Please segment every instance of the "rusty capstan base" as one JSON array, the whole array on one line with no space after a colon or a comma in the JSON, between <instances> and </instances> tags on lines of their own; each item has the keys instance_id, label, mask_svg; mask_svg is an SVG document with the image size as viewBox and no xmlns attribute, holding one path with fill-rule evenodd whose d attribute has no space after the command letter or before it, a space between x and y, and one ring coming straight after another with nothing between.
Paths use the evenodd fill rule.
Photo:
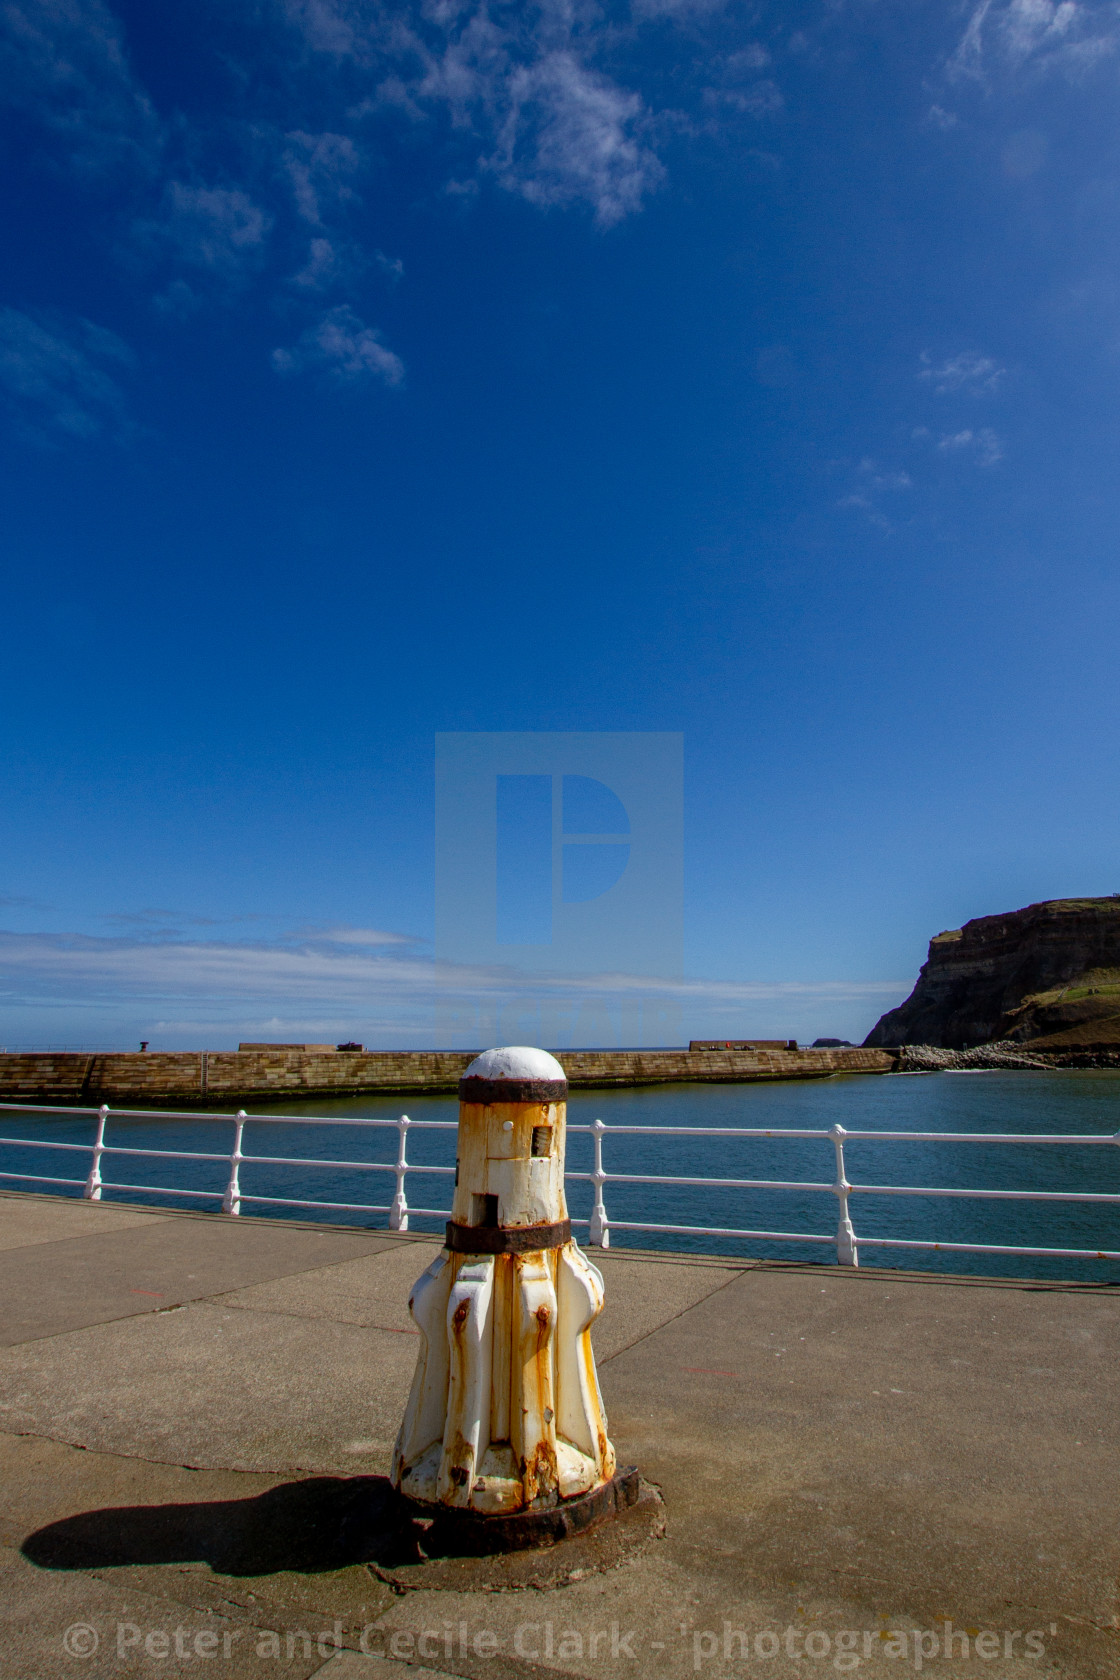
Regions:
<instances>
[{"instance_id":1,"label":"rusty capstan base","mask_svg":"<svg viewBox=\"0 0 1120 1680\"><path fill-rule=\"evenodd\" d=\"M635 1466L617 1470L610 1480L584 1494L546 1507L504 1514L484 1515L440 1503L399 1496L403 1517L421 1521L429 1531L420 1544L427 1555L458 1555L481 1556L547 1547L589 1529L639 1502L642 1481Z\"/></svg>"}]
</instances>

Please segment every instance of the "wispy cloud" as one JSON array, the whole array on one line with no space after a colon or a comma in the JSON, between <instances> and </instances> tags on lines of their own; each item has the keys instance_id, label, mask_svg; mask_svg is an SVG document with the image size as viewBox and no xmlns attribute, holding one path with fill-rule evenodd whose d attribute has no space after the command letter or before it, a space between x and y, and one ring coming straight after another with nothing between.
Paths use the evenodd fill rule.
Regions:
<instances>
[{"instance_id":1,"label":"wispy cloud","mask_svg":"<svg viewBox=\"0 0 1120 1680\"><path fill-rule=\"evenodd\" d=\"M161 144L161 127L146 94L138 84L129 65L120 21L101 0L8 0L0 11L0 91L8 108L21 112L28 125L27 133L49 136L60 145L67 167L89 174L128 167L146 172L156 166Z\"/></svg>"},{"instance_id":2,"label":"wispy cloud","mask_svg":"<svg viewBox=\"0 0 1120 1680\"><path fill-rule=\"evenodd\" d=\"M320 293L348 289L353 286L360 274L369 266L361 251L351 246L342 246L335 240L318 235L309 241L304 265L291 277L291 284L303 292Z\"/></svg>"},{"instance_id":3,"label":"wispy cloud","mask_svg":"<svg viewBox=\"0 0 1120 1680\"><path fill-rule=\"evenodd\" d=\"M882 494L905 492L913 487L909 473L901 469L883 468L873 457L864 457L859 464L859 487L839 499L836 504L838 508L860 513L875 527L889 534L894 527L881 505Z\"/></svg>"},{"instance_id":4,"label":"wispy cloud","mask_svg":"<svg viewBox=\"0 0 1120 1680\"><path fill-rule=\"evenodd\" d=\"M263 266L268 238L274 218L240 187L202 186L174 180L166 185L160 218L136 225L138 239L169 257L180 271L162 300L173 308L190 308L208 297L233 298Z\"/></svg>"},{"instance_id":5,"label":"wispy cloud","mask_svg":"<svg viewBox=\"0 0 1120 1680\"><path fill-rule=\"evenodd\" d=\"M494 151L484 162L503 183L537 205L566 205L580 200L592 205L598 224L609 227L637 209L662 176L662 165L640 136L644 104L636 93L626 91L581 63L571 51L550 53L533 65L518 68L508 81L508 108Z\"/></svg>"},{"instance_id":6,"label":"wispy cloud","mask_svg":"<svg viewBox=\"0 0 1120 1680\"><path fill-rule=\"evenodd\" d=\"M973 458L981 467L989 467L998 463L1004 456L1003 443L994 431L988 428L973 429L967 428L955 433L944 435L938 440L937 447L941 453L965 453Z\"/></svg>"},{"instance_id":7,"label":"wispy cloud","mask_svg":"<svg viewBox=\"0 0 1120 1680\"><path fill-rule=\"evenodd\" d=\"M46 445L66 439L89 440L105 436L121 442L133 433L125 394L116 379L133 368L135 359L129 347L113 333L86 320L63 322L43 317L35 318L12 308L0 309L0 385L10 422L24 438Z\"/></svg>"},{"instance_id":8,"label":"wispy cloud","mask_svg":"<svg viewBox=\"0 0 1120 1680\"><path fill-rule=\"evenodd\" d=\"M205 308L242 306L251 289L266 307L290 312L295 298L318 299L316 320L304 316L272 359L281 373L316 370L334 383L402 383L404 364L365 320L370 275L399 280L403 265L384 254L368 215L387 131L408 125L414 151L427 147L435 191L466 212L488 182L544 210L584 209L605 230L638 213L664 180L667 139L704 132L708 137L779 109L782 101L772 49L756 39L702 53L685 79L694 114L660 105L642 39L679 30L699 40L723 0L639 0L612 12L594 0L546 0L532 9L477 0L405 0L389 9L368 0L288 0L250 9L254 60L228 60L242 90L236 111L159 113L130 54L125 24L106 0L3 0L0 4L0 92L57 169L117 173L113 216L104 225L118 257L149 276L155 308L167 323ZM109 364L123 359L85 327L61 335L48 325L8 321L5 387L22 411L37 410L39 434L86 436L120 423L124 407ZM251 62L272 64L277 78L257 77Z\"/></svg>"},{"instance_id":9,"label":"wispy cloud","mask_svg":"<svg viewBox=\"0 0 1120 1680\"><path fill-rule=\"evenodd\" d=\"M1006 376L1006 369L1000 366L994 358L970 351L963 351L936 365L929 353L923 352L918 378L929 383L937 395L955 394L982 395L995 392Z\"/></svg>"},{"instance_id":10,"label":"wispy cloud","mask_svg":"<svg viewBox=\"0 0 1120 1680\"><path fill-rule=\"evenodd\" d=\"M771 52L760 43L754 42L736 51L711 60L709 68L713 84L703 90L703 102L711 109L734 112L758 119L781 110L785 102L780 88L768 72L772 62Z\"/></svg>"},{"instance_id":11,"label":"wispy cloud","mask_svg":"<svg viewBox=\"0 0 1120 1680\"><path fill-rule=\"evenodd\" d=\"M315 134L297 131L288 135L284 161L298 212L302 219L316 227L322 226L325 210L355 201L356 194L352 182L361 165L361 156L353 139L346 135L330 132Z\"/></svg>"},{"instance_id":12,"label":"wispy cloud","mask_svg":"<svg viewBox=\"0 0 1120 1680\"><path fill-rule=\"evenodd\" d=\"M369 948L378 947L416 947L422 942L415 936L394 931L346 926L336 926L324 930L309 928L299 929L297 937L303 938L310 944L342 945Z\"/></svg>"},{"instance_id":13,"label":"wispy cloud","mask_svg":"<svg viewBox=\"0 0 1120 1680\"><path fill-rule=\"evenodd\" d=\"M169 940L0 932L0 968L4 976L2 995L9 1006L78 999L83 1006L142 1005L150 1010L177 1003L209 1008L214 1019L246 1011L312 1014L322 1020L345 1018L394 1024L403 1009L416 1012L449 1000L479 1001L571 995L576 997L674 999L686 1006L735 1009L767 1002L865 1003L869 1009L906 996L912 980L734 982L703 978L684 980L614 973L574 977L435 962L385 942L405 939L371 930L341 929L341 937L268 944L184 938Z\"/></svg>"},{"instance_id":14,"label":"wispy cloud","mask_svg":"<svg viewBox=\"0 0 1120 1680\"><path fill-rule=\"evenodd\" d=\"M965 29L946 66L951 79L972 79L986 84L1000 73L1058 70L1070 77L1079 76L1116 53L1120 43L1120 13L1112 0L981 0L971 12Z\"/></svg>"},{"instance_id":15,"label":"wispy cloud","mask_svg":"<svg viewBox=\"0 0 1120 1680\"><path fill-rule=\"evenodd\" d=\"M292 348L277 348L271 356L276 372L287 375L316 370L336 385L352 385L372 378L394 388L403 382L405 370L402 359L384 345L377 330L364 324L347 305L342 305L328 312L313 326L307 329Z\"/></svg>"},{"instance_id":16,"label":"wispy cloud","mask_svg":"<svg viewBox=\"0 0 1120 1680\"><path fill-rule=\"evenodd\" d=\"M486 4L412 4L388 14L355 0L287 0L286 14L310 50L338 63L361 64L376 81L363 109L398 113L414 124L442 114L460 151L474 150L471 169L454 171L458 189L481 174L540 207L588 205L600 227L610 227L637 210L665 175L657 150L656 117L639 89L604 71L601 59L643 24L659 27L715 7L674 5L636 6L629 23L591 5L546 4L537 8L499 8ZM757 115L782 103L774 80L759 80L767 49L752 44L721 60L724 102Z\"/></svg>"}]
</instances>

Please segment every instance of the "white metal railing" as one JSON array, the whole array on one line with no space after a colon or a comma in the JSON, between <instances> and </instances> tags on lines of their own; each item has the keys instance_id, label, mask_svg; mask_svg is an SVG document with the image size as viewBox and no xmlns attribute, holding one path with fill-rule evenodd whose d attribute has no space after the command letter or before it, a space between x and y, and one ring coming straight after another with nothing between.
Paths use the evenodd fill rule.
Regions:
<instances>
[{"instance_id":1,"label":"white metal railing","mask_svg":"<svg viewBox=\"0 0 1120 1680\"><path fill-rule=\"evenodd\" d=\"M837 1124L828 1129L727 1128L609 1125L598 1118L589 1125L568 1125L568 1133L590 1135L594 1152L591 1172L567 1172L566 1180L590 1183L594 1201L589 1219L572 1221L588 1227L590 1245L609 1248L611 1230L834 1246L840 1265L858 1266L859 1246L923 1251L1120 1260L1119 1250L924 1240L861 1234L857 1240L849 1206L853 1195L870 1195L1120 1205L1120 1193L889 1185L849 1181L843 1148L850 1142L1106 1147L1120 1145L1120 1134L1024 1134L849 1130ZM0 1112L97 1119L94 1144L0 1136L0 1147L31 1148L91 1156L85 1178L67 1178L0 1170L0 1180L82 1189L83 1198L100 1201L104 1189L142 1195L182 1197L219 1202L222 1212L236 1217L244 1204L387 1215L389 1230L407 1232L410 1216L448 1219L451 1210L409 1204L405 1193L408 1174L454 1177L455 1166L418 1164L406 1160L409 1131L457 1131L456 1121L414 1121L409 1118L331 1118L238 1112L235 1116L155 1110L65 1107L0 1103ZM834 1179L810 1181L607 1172L602 1161L606 1135L616 1137L814 1140L832 1145ZM673 1186L705 1190L752 1190L831 1193L838 1201L838 1219L835 1234L610 1219L603 1194L608 1184ZM396 1129L398 1142L396 1162L246 1154L242 1148L247 1124ZM245 1193L239 1184L242 1165L286 1167L394 1174L395 1188L389 1203L354 1203ZM235 1131L230 1154L137 1147L105 1142L111 1113L122 1120L231 1121ZM105 1156L221 1163L229 1169L223 1191L105 1181L100 1168Z\"/></svg>"}]
</instances>

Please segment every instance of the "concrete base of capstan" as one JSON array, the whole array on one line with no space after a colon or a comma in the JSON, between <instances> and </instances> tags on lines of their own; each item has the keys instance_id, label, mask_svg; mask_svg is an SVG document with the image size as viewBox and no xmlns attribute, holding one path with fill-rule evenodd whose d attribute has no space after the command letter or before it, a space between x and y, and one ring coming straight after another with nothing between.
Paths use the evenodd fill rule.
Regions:
<instances>
[{"instance_id":1,"label":"concrete base of capstan","mask_svg":"<svg viewBox=\"0 0 1120 1680\"><path fill-rule=\"evenodd\" d=\"M637 1503L642 1488L638 1469L630 1467L620 1470L608 1481L582 1495L545 1507L504 1514L482 1515L477 1512L401 1497L403 1514L432 1524L439 1551L444 1554L487 1555L549 1546L587 1530Z\"/></svg>"}]
</instances>

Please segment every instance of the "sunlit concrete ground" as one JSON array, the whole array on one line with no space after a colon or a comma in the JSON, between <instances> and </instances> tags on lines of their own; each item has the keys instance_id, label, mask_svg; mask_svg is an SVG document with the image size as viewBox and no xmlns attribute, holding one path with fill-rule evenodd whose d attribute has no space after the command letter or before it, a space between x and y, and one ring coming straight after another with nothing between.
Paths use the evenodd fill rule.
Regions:
<instances>
[{"instance_id":1,"label":"sunlit concrete ground","mask_svg":"<svg viewBox=\"0 0 1120 1680\"><path fill-rule=\"evenodd\" d=\"M346 1513L387 1465L418 1345L405 1307L410 1284L438 1250L432 1240L268 1221L187 1215L0 1194L0 1491L3 1680L169 1674L390 1680L434 1674L512 1680L558 1671L591 1676L800 1676L829 1673L1108 1677L1120 1675L1120 1300L1110 1287L970 1281L822 1267L599 1253L608 1304L595 1334L601 1378L618 1455L663 1489L668 1532L626 1565L552 1591L395 1593L366 1568Z\"/></svg>"}]
</instances>

